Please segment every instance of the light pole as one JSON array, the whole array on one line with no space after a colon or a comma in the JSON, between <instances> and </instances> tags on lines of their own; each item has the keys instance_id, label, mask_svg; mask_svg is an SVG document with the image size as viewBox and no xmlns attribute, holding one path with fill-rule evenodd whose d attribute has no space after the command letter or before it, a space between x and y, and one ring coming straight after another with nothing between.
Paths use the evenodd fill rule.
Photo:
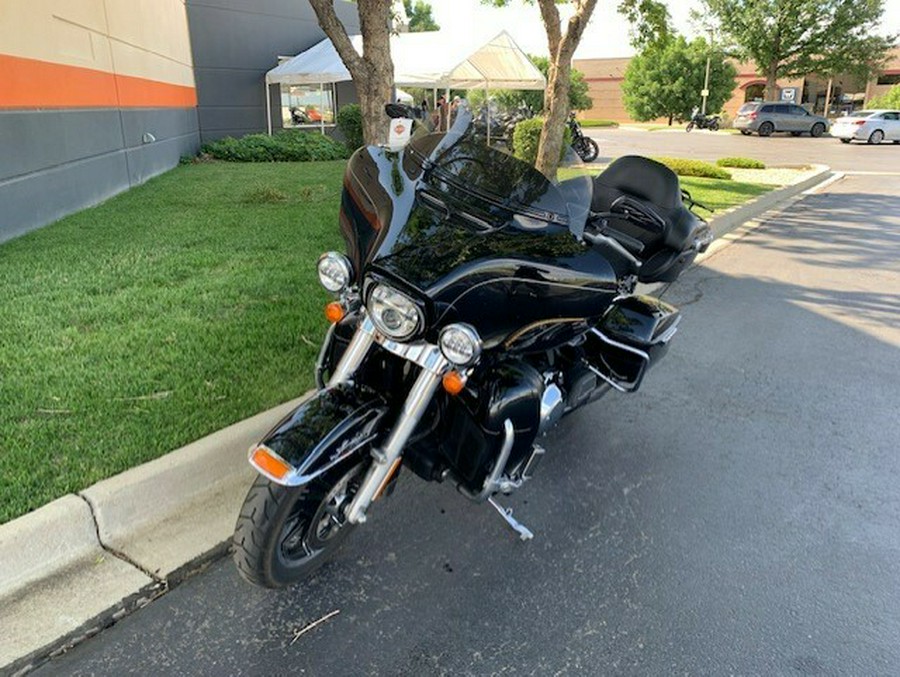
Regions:
<instances>
[{"instance_id":1,"label":"light pole","mask_svg":"<svg viewBox=\"0 0 900 677\"><path fill-rule=\"evenodd\" d=\"M701 114L705 116L706 115L707 101L709 93L709 80L710 72L711 54L713 37L713 33L711 29L709 29L709 34L710 38L706 63L704 86L702 92L702 103Z\"/></svg>"}]
</instances>

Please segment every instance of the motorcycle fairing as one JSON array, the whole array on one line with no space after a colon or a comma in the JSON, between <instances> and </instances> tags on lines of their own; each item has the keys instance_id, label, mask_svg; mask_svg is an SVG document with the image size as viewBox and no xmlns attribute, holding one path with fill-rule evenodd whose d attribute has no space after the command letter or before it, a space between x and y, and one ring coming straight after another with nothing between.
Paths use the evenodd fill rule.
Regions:
<instances>
[{"instance_id":1,"label":"motorcycle fairing","mask_svg":"<svg viewBox=\"0 0 900 677\"><path fill-rule=\"evenodd\" d=\"M351 384L343 384L317 392L286 417L267 434L259 445L273 452L294 469L284 480L271 479L290 486L301 486L354 455L364 454L377 434L381 420L388 410L388 405L382 396L367 386Z\"/></svg>"}]
</instances>

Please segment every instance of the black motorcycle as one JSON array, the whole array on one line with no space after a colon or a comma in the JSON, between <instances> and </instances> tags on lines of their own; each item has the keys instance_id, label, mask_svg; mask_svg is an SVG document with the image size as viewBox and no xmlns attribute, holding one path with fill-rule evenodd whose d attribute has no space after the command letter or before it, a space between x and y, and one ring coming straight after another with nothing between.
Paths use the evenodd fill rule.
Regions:
<instances>
[{"instance_id":1,"label":"black motorcycle","mask_svg":"<svg viewBox=\"0 0 900 677\"><path fill-rule=\"evenodd\" d=\"M686 127L686 131L689 132L695 128L700 129L708 129L712 131L718 131L720 124L720 115L706 115L701 113L695 109L692 114L692 116Z\"/></svg>"},{"instance_id":2,"label":"black motorcycle","mask_svg":"<svg viewBox=\"0 0 900 677\"><path fill-rule=\"evenodd\" d=\"M594 140L584 134L574 112L569 115L567 124L572 136L571 146L582 161L589 163L596 159L599 154L599 146Z\"/></svg>"},{"instance_id":3,"label":"black motorcycle","mask_svg":"<svg viewBox=\"0 0 900 677\"><path fill-rule=\"evenodd\" d=\"M629 394L640 387L650 367L664 356L681 320L678 309L655 298L634 294L637 282L673 281L713 239L708 225L685 205L677 177L663 165L642 157L621 157L600 175L553 183L525 162L490 147L470 128L471 114L462 106L449 133L417 135L402 151L373 146L358 149L347 165L339 219L347 253L327 252L317 261L320 283L336 297L325 309L331 324L316 363L317 392L273 428L250 452L249 460L259 473L244 502L234 534L234 558L242 576L253 583L274 588L296 582L321 565L355 527L370 518L374 502L391 494L402 467L427 481L446 482L472 501L489 503L524 541L533 536L495 497L515 491L530 479L546 454L540 438L569 414L611 390ZM391 117L413 117L412 109L389 104Z\"/></svg>"}]
</instances>

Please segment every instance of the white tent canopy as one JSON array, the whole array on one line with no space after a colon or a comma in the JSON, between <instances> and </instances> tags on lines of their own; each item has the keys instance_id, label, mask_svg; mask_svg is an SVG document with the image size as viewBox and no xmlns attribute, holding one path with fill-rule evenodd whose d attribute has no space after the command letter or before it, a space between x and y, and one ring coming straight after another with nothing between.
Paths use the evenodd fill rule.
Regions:
<instances>
[{"instance_id":1,"label":"white tent canopy","mask_svg":"<svg viewBox=\"0 0 900 677\"><path fill-rule=\"evenodd\" d=\"M444 32L403 33L391 36L391 54L394 65L396 86L450 89L496 88L541 90L546 88L546 80L505 30L489 40L471 37L467 39ZM266 84L317 84L350 81L351 77L330 40L324 39L309 49L277 66L266 74ZM356 50L362 54L362 35L355 35L350 38Z\"/></svg>"}]
</instances>

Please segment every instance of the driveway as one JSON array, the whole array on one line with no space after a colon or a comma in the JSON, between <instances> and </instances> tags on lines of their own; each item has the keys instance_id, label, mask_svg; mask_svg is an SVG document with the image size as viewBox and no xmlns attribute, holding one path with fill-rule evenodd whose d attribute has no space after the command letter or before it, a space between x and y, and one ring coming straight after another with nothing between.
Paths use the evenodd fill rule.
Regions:
<instances>
[{"instance_id":1,"label":"driveway","mask_svg":"<svg viewBox=\"0 0 900 677\"><path fill-rule=\"evenodd\" d=\"M595 162L604 164L619 156L629 154L684 157L713 161L721 157L736 156L755 158L771 165L818 163L826 164L839 171L871 171L896 172L900 166L900 145L885 143L875 146L855 142L848 145L830 137L813 138L808 136L796 137L780 134L765 138L720 132L695 131L690 133L685 132L682 127L671 130L650 131L616 128L597 128L584 130L600 144L600 155Z\"/></svg>"},{"instance_id":2,"label":"driveway","mask_svg":"<svg viewBox=\"0 0 900 677\"><path fill-rule=\"evenodd\" d=\"M403 477L397 492L355 533L333 563L306 585L274 593L241 582L229 561L220 561L147 607L38 670L38 674L313 675L897 674L900 666L900 423L897 413L900 355L900 181L867 176L849 178L805 199L685 274L666 298L683 309L685 319L666 359L649 374L639 394L612 396L575 415L545 441L549 453L536 478L508 503L537 536L528 544L519 543L490 508L472 505L449 488ZM334 611L340 612L301 637L296 631Z\"/></svg>"}]
</instances>

